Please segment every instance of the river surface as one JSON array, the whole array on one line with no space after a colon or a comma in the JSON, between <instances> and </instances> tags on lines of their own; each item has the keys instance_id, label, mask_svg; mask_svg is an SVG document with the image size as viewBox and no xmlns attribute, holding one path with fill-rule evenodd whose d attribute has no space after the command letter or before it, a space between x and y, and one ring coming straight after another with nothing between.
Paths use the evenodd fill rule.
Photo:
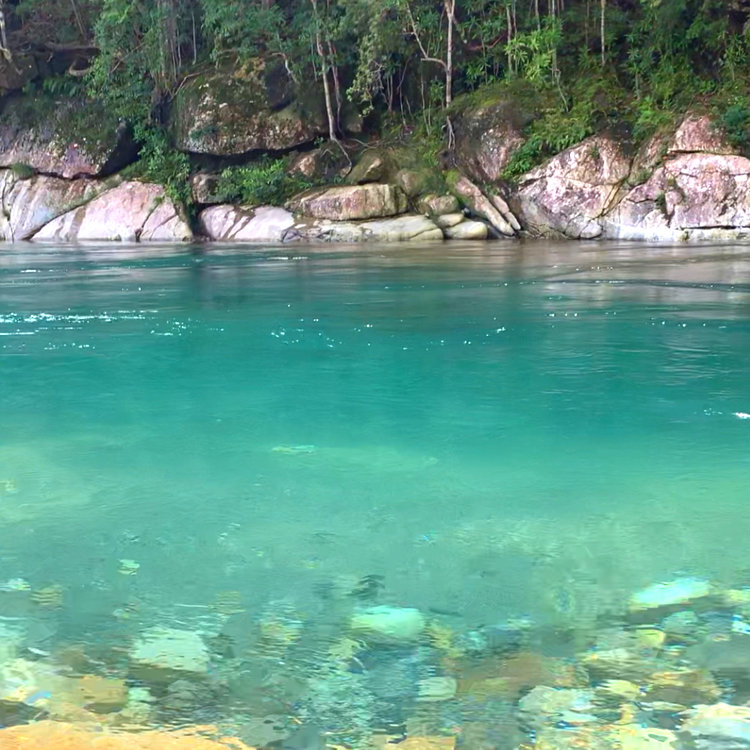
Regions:
<instances>
[{"instance_id":1,"label":"river surface","mask_svg":"<svg viewBox=\"0 0 750 750\"><path fill-rule=\"evenodd\" d=\"M620 612L634 590L680 576L703 577L725 587L750 584L750 247L500 242L352 247L65 247L5 244L0 253L0 586L0 624L22 631L29 658L50 658L72 644L98 655L90 661L110 675L128 671L110 652L124 653L143 630L156 625L197 631L211 647L212 670L248 671L248 682L212 701L186 701L184 721L216 717L189 713L210 703L217 715L312 717L335 730L336 711L304 686L336 644L345 643L351 612L379 605L414 608L453 634L471 640L489 626L521 622L553 632L585 632ZM409 688L369 686L361 705L362 722L401 722L393 699ZM405 685L436 673L412 655ZM283 666L281 678L252 661L265 658ZM550 652L569 647L546 636Z\"/></svg>"}]
</instances>

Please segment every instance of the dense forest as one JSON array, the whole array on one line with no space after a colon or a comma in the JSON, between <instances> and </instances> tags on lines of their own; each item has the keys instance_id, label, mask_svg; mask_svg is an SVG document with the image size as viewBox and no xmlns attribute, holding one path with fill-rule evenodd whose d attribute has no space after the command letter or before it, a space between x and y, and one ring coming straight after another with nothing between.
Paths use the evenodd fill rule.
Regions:
<instances>
[{"instance_id":1,"label":"dense forest","mask_svg":"<svg viewBox=\"0 0 750 750\"><path fill-rule=\"evenodd\" d=\"M747 96L750 9L737 0L388 0L4 0L1 49L8 67L31 58L40 73L26 84L25 91L56 96L86 95L109 118L128 123L141 147L142 160L164 183L176 185L191 168L186 156L173 150L167 123L172 102L184 85L206 68L249 69L260 60L279 66L298 88L314 90L324 104L327 138L336 145L347 137L344 112L355 109L364 117L365 137L409 137L428 153L451 153L453 116L463 105L489 95L506 96L515 108L530 113L524 122L526 140L506 172L508 179L597 130L620 129L629 138L638 141L691 105L708 108L736 145L745 145L750 108Z\"/></svg>"}]
</instances>

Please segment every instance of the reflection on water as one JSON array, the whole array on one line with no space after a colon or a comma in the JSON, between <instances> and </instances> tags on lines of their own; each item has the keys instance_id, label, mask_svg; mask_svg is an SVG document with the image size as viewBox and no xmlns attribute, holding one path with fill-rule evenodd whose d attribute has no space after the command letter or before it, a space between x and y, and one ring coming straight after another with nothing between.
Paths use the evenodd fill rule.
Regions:
<instances>
[{"instance_id":1,"label":"reflection on water","mask_svg":"<svg viewBox=\"0 0 750 750\"><path fill-rule=\"evenodd\" d=\"M427 247L218 249L6 246L0 263L0 726L51 718L135 728L213 724L255 746L281 739L284 750L371 743L373 734L442 738L470 747L595 747L621 746L620 726L673 731L679 710L744 697L745 618L750 612L747 495L750 382L750 250L740 246L655 247L631 244L455 244ZM661 690L656 675L673 670L709 670Z\"/></svg>"}]
</instances>

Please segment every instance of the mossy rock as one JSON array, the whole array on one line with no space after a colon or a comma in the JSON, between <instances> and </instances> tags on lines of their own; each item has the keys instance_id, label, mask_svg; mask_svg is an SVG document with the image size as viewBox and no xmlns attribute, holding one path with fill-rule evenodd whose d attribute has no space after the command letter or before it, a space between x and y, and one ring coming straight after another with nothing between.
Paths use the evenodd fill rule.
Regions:
<instances>
[{"instance_id":1,"label":"mossy rock","mask_svg":"<svg viewBox=\"0 0 750 750\"><path fill-rule=\"evenodd\" d=\"M254 151L285 151L313 141L327 130L322 98L314 86L300 92L277 66L269 67L260 59L240 69L212 69L202 72L189 80L176 96L172 106L171 125L177 147L181 150L194 153L221 156L239 155Z\"/></svg>"},{"instance_id":2,"label":"mossy rock","mask_svg":"<svg viewBox=\"0 0 750 750\"><path fill-rule=\"evenodd\" d=\"M0 121L0 166L17 170L23 164L25 175L18 174L19 178L27 176L29 171L68 178L103 176L118 171L136 158L137 149L127 128L108 113L102 104L82 96L65 99L57 99L46 93L14 95L6 102Z\"/></svg>"}]
</instances>

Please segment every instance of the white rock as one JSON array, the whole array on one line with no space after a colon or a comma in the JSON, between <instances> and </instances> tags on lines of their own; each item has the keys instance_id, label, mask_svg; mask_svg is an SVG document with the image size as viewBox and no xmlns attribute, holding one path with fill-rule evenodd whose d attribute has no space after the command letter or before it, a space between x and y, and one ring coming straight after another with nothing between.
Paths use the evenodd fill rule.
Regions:
<instances>
[{"instance_id":1,"label":"white rock","mask_svg":"<svg viewBox=\"0 0 750 750\"><path fill-rule=\"evenodd\" d=\"M350 624L353 632L394 641L410 641L415 639L423 632L425 625L425 618L418 609L393 607L381 605L373 607L354 614Z\"/></svg>"},{"instance_id":2,"label":"white rock","mask_svg":"<svg viewBox=\"0 0 750 750\"><path fill-rule=\"evenodd\" d=\"M199 219L201 231L212 240L229 241L253 241L282 242L285 231L294 225L294 219L291 213L283 208L267 206L252 208L224 204L210 207L201 212Z\"/></svg>"},{"instance_id":3,"label":"white rock","mask_svg":"<svg viewBox=\"0 0 750 750\"><path fill-rule=\"evenodd\" d=\"M53 220L33 236L34 240L76 241L85 240L155 241L182 241L192 239L192 232L160 185L129 180L103 193L89 202Z\"/></svg>"},{"instance_id":4,"label":"white rock","mask_svg":"<svg viewBox=\"0 0 750 750\"><path fill-rule=\"evenodd\" d=\"M708 596L712 593L711 584L706 580L690 577L686 577L663 583L657 583L633 594L630 601L630 610L639 611L662 608L685 603Z\"/></svg>"},{"instance_id":5,"label":"white rock","mask_svg":"<svg viewBox=\"0 0 750 750\"><path fill-rule=\"evenodd\" d=\"M448 239L465 240L483 240L488 238L488 226L482 222L476 221L466 221L457 225L443 229L445 235Z\"/></svg>"},{"instance_id":6,"label":"white rock","mask_svg":"<svg viewBox=\"0 0 750 750\"><path fill-rule=\"evenodd\" d=\"M130 653L130 659L138 674L149 674L152 679L159 679L158 672L164 672L163 680L172 681L176 672L197 675L205 674L209 665L209 655L206 645L198 634L193 631L160 627L155 627L143 632L139 640L134 643Z\"/></svg>"},{"instance_id":7,"label":"white rock","mask_svg":"<svg viewBox=\"0 0 750 750\"><path fill-rule=\"evenodd\" d=\"M434 218L436 225L443 229L456 226L465 220L465 216L459 212L454 213L444 214Z\"/></svg>"},{"instance_id":8,"label":"white rock","mask_svg":"<svg viewBox=\"0 0 750 750\"><path fill-rule=\"evenodd\" d=\"M443 240L443 232L434 222L422 215L405 215L388 219L360 222L331 222L321 221L299 224L294 227L301 238L335 242L353 242L378 241L383 242Z\"/></svg>"}]
</instances>

